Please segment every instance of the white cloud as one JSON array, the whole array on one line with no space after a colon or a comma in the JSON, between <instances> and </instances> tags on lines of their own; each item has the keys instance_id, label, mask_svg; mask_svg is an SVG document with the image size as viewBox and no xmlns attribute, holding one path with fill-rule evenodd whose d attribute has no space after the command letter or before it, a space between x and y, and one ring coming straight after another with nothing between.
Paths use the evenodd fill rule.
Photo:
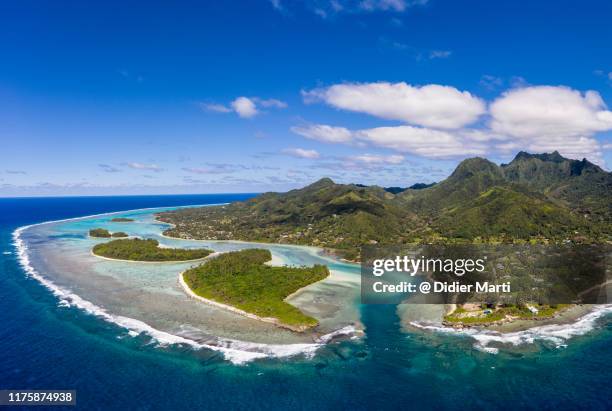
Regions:
<instances>
[{"instance_id":1,"label":"white cloud","mask_svg":"<svg viewBox=\"0 0 612 411\"><path fill-rule=\"evenodd\" d=\"M130 168L138 170L142 170L158 172L162 171L163 169L158 166L159 165L153 164L148 164L136 162L130 162L126 164L129 168Z\"/></svg>"},{"instance_id":2,"label":"white cloud","mask_svg":"<svg viewBox=\"0 0 612 411\"><path fill-rule=\"evenodd\" d=\"M236 113L242 118L251 118L255 116L259 113L254 102L250 98L246 97L239 97L231 102L231 106Z\"/></svg>"},{"instance_id":3,"label":"white cloud","mask_svg":"<svg viewBox=\"0 0 612 411\"><path fill-rule=\"evenodd\" d=\"M228 113L232 112L232 109L224 105L211 103L212 104L201 103L200 106L203 110L221 113Z\"/></svg>"},{"instance_id":4,"label":"white cloud","mask_svg":"<svg viewBox=\"0 0 612 411\"><path fill-rule=\"evenodd\" d=\"M399 83L377 82L379 83L347 84L340 84L303 93L304 102L323 101L332 106L341 109L365 113L385 119L398 120L421 126L446 129L455 129L463 127L476 121L485 111L485 105L483 101L466 91L461 91L453 87L432 84L419 87L410 85L403 82Z\"/></svg>"},{"instance_id":5,"label":"white cloud","mask_svg":"<svg viewBox=\"0 0 612 411\"><path fill-rule=\"evenodd\" d=\"M456 135L450 132L410 126L399 126L395 127L381 127L356 131L357 138L368 142L374 145L429 158L446 158L469 155L483 155L486 151L486 146L482 144L472 141L468 143L460 135Z\"/></svg>"},{"instance_id":6,"label":"white cloud","mask_svg":"<svg viewBox=\"0 0 612 411\"><path fill-rule=\"evenodd\" d=\"M520 146L528 151L537 153L546 152L558 151L563 155L567 157L577 159L588 158L593 162L599 164L603 164L602 148L597 140L591 137L573 137L569 138L563 137L556 137L552 138L531 140Z\"/></svg>"},{"instance_id":7,"label":"white cloud","mask_svg":"<svg viewBox=\"0 0 612 411\"><path fill-rule=\"evenodd\" d=\"M289 148L282 151L285 154L298 158L312 159L316 159L320 157L320 154L315 150L311 150L299 148Z\"/></svg>"},{"instance_id":8,"label":"white cloud","mask_svg":"<svg viewBox=\"0 0 612 411\"><path fill-rule=\"evenodd\" d=\"M320 124L316 124L305 127L291 127L292 131L307 138L330 143L350 143L357 146L364 146L368 145L392 149L404 153L408 153L429 158L448 158L469 155L480 155L485 154L488 141L504 139L503 136L478 130L461 130L449 131L410 126L381 127L368 129L352 130L342 127L337 127ZM360 158L352 157L353 160L363 162L384 160L391 165L394 160L399 162L403 160L402 156L395 156L377 157L369 155L365 155Z\"/></svg>"},{"instance_id":9,"label":"white cloud","mask_svg":"<svg viewBox=\"0 0 612 411\"><path fill-rule=\"evenodd\" d=\"M297 126L291 127L291 131L297 134L307 138L329 143L349 143L352 139L352 132L346 128L319 124L312 124L314 125L302 126Z\"/></svg>"},{"instance_id":10,"label":"white cloud","mask_svg":"<svg viewBox=\"0 0 612 411\"><path fill-rule=\"evenodd\" d=\"M517 140L517 145L536 152L558 150L561 154L573 158L587 157L596 162L602 163L601 147L593 135L598 132L612 130L612 112L608 110L599 93L591 90L583 93L564 86L532 86L508 91L492 103L490 108L491 120L490 128L495 132L506 135Z\"/></svg>"},{"instance_id":11,"label":"white cloud","mask_svg":"<svg viewBox=\"0 0 612 411\"><path fill-rule=\"evenodd\" d=\"M258 106L266 108L271 108L282 109L287 107L287 103L277 99L264 99L257 97L250 97L240 96L233 100L228 106L223 104L213 103L199 103L200 107L205 111L209 111L219 113L228 113L235 112L240 118L251 118L256 116L261 113Z\"/></svg>"},{"instance_id":12,"label":"white cloud","mask_svg":"<svg viewBox=\"0 0 612 411\"><path fill-rule=\"evenodd\" d=\"M404 160L404 156L400 155L386 155L365 154L355 156L351 157L350 156L350 160L367 164L401 164Z\"/></svg>"},{"instance_id":13,"label":"white cloud","mask_svg":"<svg viewBox=\"0 0 612 411\"><path fill-rule=\"evenodd\" d=\"M255 102L263 107L270 108L277 108L281 109L287 107L287 103L277 99L261 99L256 97L252 99L255 101Z\"/></svg>"},{"instance_id":14,"label":"white cloud","mask_svg":"<svg viewBox=\"0 0 612 411\"><path fill-rule=\"evenodd\" d=\"M492 118L491 128L497 132L520 138L561 137L588 135L598 132L612 129L612 112L608 110L599 93L593 91L581 92L565 87L535 86L508 91L492 103L490 110Z\"/></svg>"},{"instance_id":15,"label":"white cloud","mask_svg":"<svg viewBox=\"0 0 612 411\"><path fill-rule=\"evenodd\" d=\"M337 108L367 113L383 118L400 120L421 126L408 125L355 130L327 125L312 125L304 127L292 127L293 131L308 138L334 143L350 143L357 146L376 146L430 158L466 157L471 155L504 154L520 150L532 152L551 152L556 150L566 157L578 159L587 158L593 162L603 165L603 150L609 149L609 145L604 145L595 138L597 133L612 130L612 114L597 91L582 92L561 86L528 86L522 78L515 86L504 93L490 104L487 123L469 127L485 110L486 104L478 98L454 88L435 85L416 87L401 83L342 84L303 93L306 102L321 100ZM486 77L497 85L502 83L495 78Z\"/></svg>"}]
</instances>

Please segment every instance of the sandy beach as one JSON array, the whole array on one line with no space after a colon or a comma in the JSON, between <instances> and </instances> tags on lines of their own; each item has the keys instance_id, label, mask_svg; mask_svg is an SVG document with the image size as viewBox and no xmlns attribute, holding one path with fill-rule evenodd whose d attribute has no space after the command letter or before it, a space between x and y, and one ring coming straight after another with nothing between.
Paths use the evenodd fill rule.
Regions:
<instances>
[{"instance_id":1,"label":"sandy beach","mask_svg":"<svg viewBox=\"0 0 612 411\"><path fill-rule=\"evenodd\" d=\"M184 260L160 261L146 261L134 260L116 259L102 256L95 254L92 249L90 254L95 257L101 259L110 261L123 262L145 264L172 264L193 262L202 261L212 257L214 257L221 254L217 252L209 254L208 256L196 259Z\"/></svg>"}]
</instances>

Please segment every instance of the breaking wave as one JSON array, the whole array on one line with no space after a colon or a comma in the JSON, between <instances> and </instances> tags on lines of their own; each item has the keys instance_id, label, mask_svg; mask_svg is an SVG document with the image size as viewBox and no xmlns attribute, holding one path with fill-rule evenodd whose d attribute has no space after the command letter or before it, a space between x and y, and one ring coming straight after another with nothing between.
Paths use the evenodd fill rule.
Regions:
<instances>
[{"instance_id":1,"label":"breaking wave","mask_svg":"<svg viewBox=\"0 0 612 411\"><path fill-rule=\"evenodd\" d=\"M126 329L130 336L135 337L143 333L154 339L159 346L180 345L188 346L194 349L207 349L219 352L223 355L225 359L235 364L243 364L257 359L270 358L285 358L301 355L311 359L317 350L337 337L343 335L357 335L358 331L352 326L345 327L320 337L313 343L279 344L266 344L219 338L213 343L202 343L192 339L159 330L142 321L132 318L113 314L72 292L68 289L59 286L43 276L32 266L28 252L28 248L21 236L24 231L34 226L91 217L92 216L52 221L20 227L13 232L13 243L16 249L16 254L20 264L28 276L36 280L52 292L59 300L58 305L62 307L75 307L106 321Z\"/></svg>"},{"instance_id":2,"label":"breaking wave","mask_svg":"<svg viewBox=\"0 0 612 411\"><path fill-rule=\"evenodd\" d=\"M504 333L494 331L471 328L463 329L458 329L415 321L409 323L418 328L438 332L449 333L469 336L477 341L473 347L484 352L495 354L499 353L499 348L491 346L493 343L517 346L524 344L532 344L537 340L551 342L558 348L565 347L567 341L573 337L584 335L593 330L596 326L597 320L607 315L612 313L612 304L597 306L594 310L582 316L572 323L558 324L552 324L532 327L526 330Z\"/></svg>"}]
</instances>

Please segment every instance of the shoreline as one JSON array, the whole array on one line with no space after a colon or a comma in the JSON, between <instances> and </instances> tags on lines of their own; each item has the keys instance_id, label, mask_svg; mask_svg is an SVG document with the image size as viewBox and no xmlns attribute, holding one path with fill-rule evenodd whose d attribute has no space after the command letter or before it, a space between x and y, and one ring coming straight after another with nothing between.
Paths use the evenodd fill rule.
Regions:
<instances>
[{"instance_id":1,"label":"shoreline","mask_svg":"<svg viewBox=\"0 0 612 411\"><path fill-rule=\"evenodd\" d=\"M197 241L204 242L227 242L251 244L294 247L302 249L309 249L315 252L317 256L323 259L337 263L341 263L351 265L361 265L360 261L355 261L344 259L337 255L336 249L321 247L313 245L304 245L283 243L279 243L256 241L237 240L233 239L223 240L193 239L189 239L178 237L173 237L165 234L165 229L158 235L164 238L172 240ZM176 225L159 219L157 213L154 214L155 220L161 223L175 228ZM188 208L196 208L201 206L188 206ZM227 203L222 204L216 204L210 206L226 205Z\"/></svg>"},{"instance_id":2,"label":"shoreline","mask_svg":"<svg viewBox=\"0 0 612 411\"><path fill-rule=\"evenodd\" d=\"M104 260L120 262L136 263L155 264L174 264L194 262L201 261L213 256L221 253L218 252L214 252L204 257L196 259L184 260L160 261L150 261L132 260L118 259L102 256L94 253L92 249L89 253L93 256Z\"/></svg>"},{"instance_id":3,"label":"shoreline","mask_svg":"<svg viewBox=\"0 0 612 411\"><path fill-rule=\"evenodd\" d=\"M441 320L440 328L457 331L466 330L481 331L488 330L502 334L511 334L517 332L529 331L538 327L549 325L554 326L570 325L580 321L584 316L596 311L596 305L580 305L569 307L548 318L536 319L518 319L501 323L475 324L465 324L459 323L455 325L445 324L443 317ZM286 244L238 240L211 240L187 239L165 235L163 231L159 235L168 239L177 240L211 242L231 242L238 243L287 246L291 247L308 248L318 253L316 254L327 260L346 264L357 265L361 264L358 262L350 261L340 258L330 249L308 245ZM456 309L456 305L450 304L445 306L445 316ZM300 294L305 286L286 297L285 300ZM159 220L155 215L156 220L171 227L175 227L174 224ZM423 327L416 326L417 330Z\"/></svg>"},{"instance_id":4,"label":"shoreline","mask_svg":"<svg viewBox=\"0 0 612 411\"><path fill-rule=\"evenodd\" d=\"M326 252L328 249L309 245L287 244L283 243L261 242L254 241L236 240L231 239L227 240L216 240L194 239L189 239L177 237L173 237L166 235L162 232L157 235L163 238L174 240L191 241L213 243L235 243L250 244L270 246L274 246L289 247L303 249L308 249L314 252L319 257L325 260L335 263L360 266L360 263L338 258L334 254ZM172 225L171 223L164 222L160 220L156 220L163 224Z\"/></svg>"},{"instance_id":5,"label":"shoreline","mask_svg":"<svg viewBox=\"0 0 612 411\"><path fill-rule=\"evenodd\" d=\"M294 326L283 323L279 320L273 317L261 317L230 305L229 305L205 298L196 294L186 283L183 276L184 272L178 274L178 283L189 297L201 302L244 316L248 318L267 323L296 332L303 332L317 326ZM300 291L301 289L296 291Z\"/></svg>"},{"instance_id":6,"label":"shoreline","mask_svg":"<svg viewBox=\"0 0 612 411\"><path fill-rule=\"evenodd\" d=\"M208 205L195 205L164 207L150 207L120 211L114 211L83 216L38 222L18 227L13 231L12 236L17 249L17 254L24 271L50 290L52 294L56 295L60 300L64 300L69 292L62 289L58 289L53 283L41 277L38 273L32 272L33 268L29 267L24 258L27 260L27 254L24 250L20 250L20 245L24 244L20 238L22 232L32 227L57 223L82 220L90 218L137 211L199 207ZM562 324L557 323L551 324L535 324L523 331L498 331L491 329L485 329L477 330L473 328L461 330L434 324L427 322L411 321L403 326L408 326L413 329L419 329L423 331L438 330L442 332L447 332L472 335L482 333L492 333L500 338L506 336L511 339L514 334L521 333L529 333L543 327L556 327L568 326L558 331L566 330L571 336L583 334L572 334L570 329L574 326L579 326L580 322L592 316L599 317L601 312L610 312L612 309L612 303L601 307L595 306L587 313L578 318L571 321L566 319ZM205 344L199 344L185 338L172 335L182 340L187 340L190 344L222 351L226 354L226 358L235 363L240 363L243 361L235 362L231 357L231 353L238 350L229 349L228 352L215 346L210 347ZM88 302L74 301L75 295L68 298L71 305L74 305L87 311L99 316L99 313L90 311L92 304ZM163 338L157 338L160 340L166 340L166 337L171 335L156 329L154 333L149 329L152 327L147 326L145 332L159 337L155 334L163 334ZM169 239L175 240L198 241L221 242L234 240L188 240L175 237L165 236ZM107 320L113 323L125 326L109 316ZM281 244L282 246L299 247L304 247L297 245ZM322 249L315 247L306 247L312 249ZM170 225L171 224L159 221L162 223ZM330 257L325 258L334 261ZM156 214L152 212L153 218ZM163 236L162 232L158 235ZM528 343L533 341L524 341ZM127 325L126 328L131 329Z\"/></svg>"},{"instance_id":7,"label":"shoreline","mask_svg":"<svg viewBox=\"0 0 612 411\"><path fill-rule=\"evenodd\" d=\"M486 329L503 332L523 331L540 325L555 324L559 325L572 322L579 319L583 315L593 311L593 305L583 304L574 304L560 309L552 314L551 316L539 318L536 317L532 318L506 317L495 321L475 323L465 323L460 321L454 322L443 319L442 326L459 330L464 329L473 329L477 330ZM445 316L452 314L457 308L457 304L445 304Z\"/></svg>"},{"instance_id":8,"label":"shoreline","mask_svg":"<svg viewBox=\"0 0 612 411\"><path fill-rule=\"evenodd\" d=\"M300 355L312 358L317 350L336 334L351 334L351 330L340 329L321 337L319 341L312 343L277 344L271 343L253 343L246 341L233 340L218 336L220 344L212 344L198 341L152 327L151 325L135 318L127 317L110 313L103 308L75 294L70 290L56 285L53 281L42 276L31 264L27 246L21 236L23 232L33 227L53 223L64 222L88 218L93 216L85 216L30 224L18 227L11 234L19 263L27 276L32 278L45 288L64 305L75 307L102 320L127 330L127 335L133 336L132 332L139 334L143 333L151 337L159 346L174 345L185 345L195 349L207 349L221 353L226 360L235 365L241 365L258 359L273 358L287 358ZM244 348L245 343L253 348ZM105 214L96 214L100 216Z\"/></svg>"}]
</instances>

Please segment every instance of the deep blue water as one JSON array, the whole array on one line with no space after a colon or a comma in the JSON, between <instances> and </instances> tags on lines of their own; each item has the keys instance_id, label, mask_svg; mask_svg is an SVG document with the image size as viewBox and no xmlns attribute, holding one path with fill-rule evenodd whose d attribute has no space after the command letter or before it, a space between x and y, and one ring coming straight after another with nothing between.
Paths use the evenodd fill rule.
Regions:
<instances>
[{"instance_id":1,"label":"deep blue water","mask_svg":"<svg viewBox=\"0 0 612 411\"><path fill-rule=\"evenodd\" d=\"M3 255L4 251L13 251L11 233L16 227L44 221L138 208L227 202L252 196L236 195L0 199L0 389L77 389L77 408L86 410L139 409L145 410L202 409L509 409L599 410L612 409L611 371L612 363L612 322L607 319L599 328L584 336L571 339L567 348L559 349L542 343L491 355L474 350L468 337L401 332L394 306L362 306L362 318L368 334L363 341L334 344L312 359L292 359L259 361L241 366L232 365L217 356L198 356L183 348L158 348L140 339L118 339L117 327L74 309L58 308L54 297L35 281L25 276L14 255Z\"/></svg>"}]
</instances>

